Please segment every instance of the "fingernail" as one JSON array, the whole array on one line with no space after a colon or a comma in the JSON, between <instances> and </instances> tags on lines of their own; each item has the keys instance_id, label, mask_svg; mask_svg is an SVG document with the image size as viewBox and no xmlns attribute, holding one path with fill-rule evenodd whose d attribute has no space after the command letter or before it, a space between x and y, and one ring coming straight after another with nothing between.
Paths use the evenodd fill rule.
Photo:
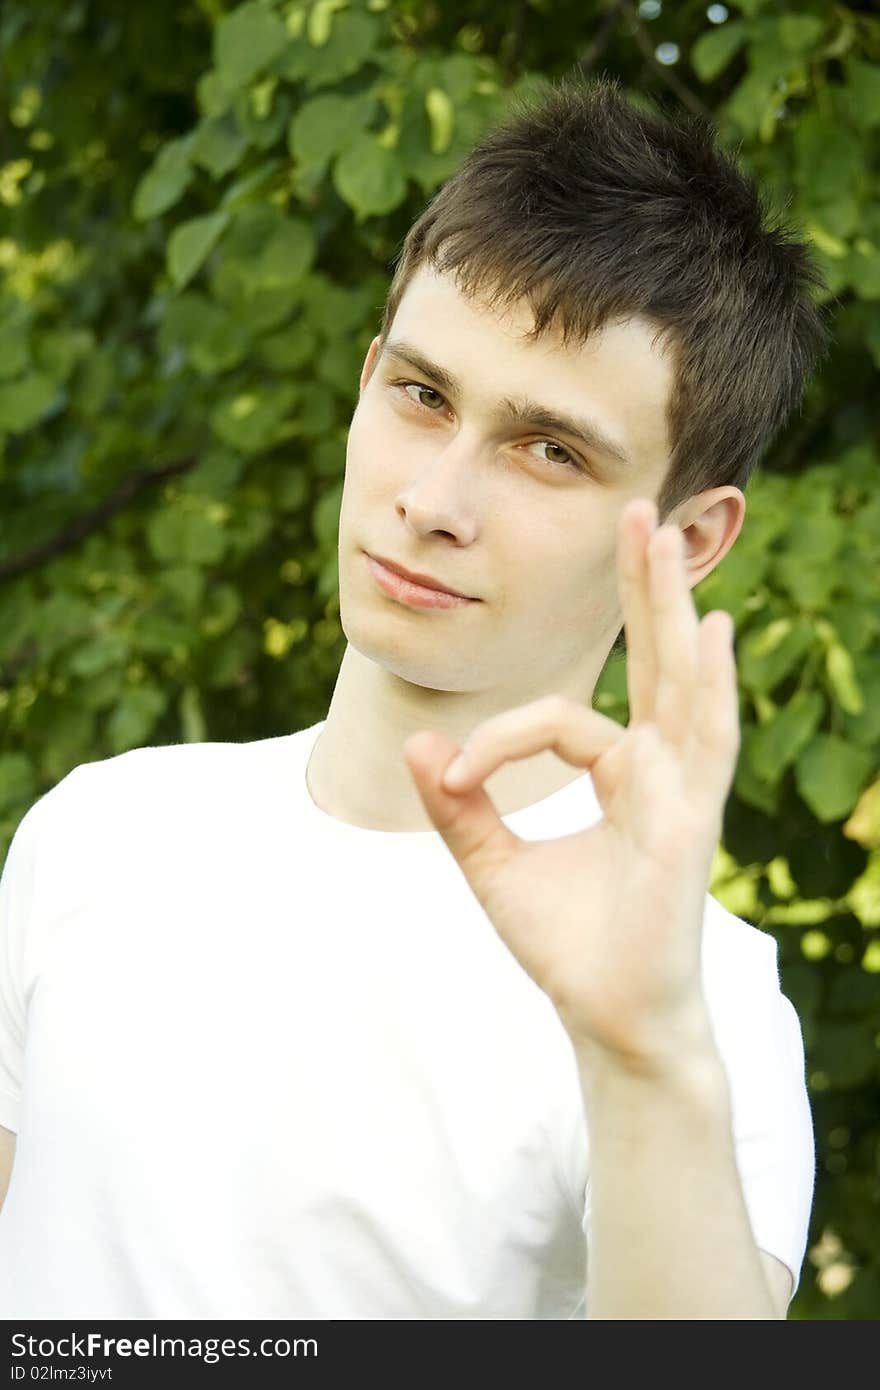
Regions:
<instances>
[{"instance_id":1,"label":"fingernail","mask_svg":"<svg viewBox=\"0 0 880 1390\"><path fill-rule=\"evenodd\" d=\"M461 786L466 779L467 769L467 764L464 755L458 754L446 770L443 781L445 785L451 789Z\"/></svg>"}]
</instances>

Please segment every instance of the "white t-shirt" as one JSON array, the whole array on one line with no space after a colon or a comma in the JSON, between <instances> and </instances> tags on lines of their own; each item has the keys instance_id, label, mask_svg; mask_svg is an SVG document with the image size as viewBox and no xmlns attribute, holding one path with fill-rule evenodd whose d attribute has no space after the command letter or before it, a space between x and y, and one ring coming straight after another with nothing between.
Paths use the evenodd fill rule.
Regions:
<instances>
[{"instance_id":1,"label":"white t-shirt","mask_svg":"<svg viewBox=\"0 0 880 1390\"><path fill-rule=\"evenodd\" d=\"M589 1144L574 1053L554 1008L503 944L438 833L372 831L335 819L312 801L304 772L322 724L258 742L152 746L77 767L31 808L17 829L0 882L0 1123L18 1132L16 1160L0 1223L0 1318L388 1319L583 1318L586 1252L590 1226ZM775 941L707 896L703 941L704 986L717 1044L730 1081L737 1165L756 1243L786 1264L797 1282L805 1252L814 1178L814 1146L799 1018L779 987ZM502 819L525 840L567 835L602 816L588 773L551 795Z\"/></svg>"}]
</instances>

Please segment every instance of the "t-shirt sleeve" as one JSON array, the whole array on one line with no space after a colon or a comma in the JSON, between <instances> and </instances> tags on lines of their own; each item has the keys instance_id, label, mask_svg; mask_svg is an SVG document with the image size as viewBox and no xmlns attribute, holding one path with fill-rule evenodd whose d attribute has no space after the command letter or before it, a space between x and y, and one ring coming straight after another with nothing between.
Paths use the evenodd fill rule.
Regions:
<instances>
[{"instance_id":1,"label":"t-shirt sleeve","mask_svg":"<svg viewBox=\"0 0 880 1390\"><path fill-rule=\"evenodd\" d=\"M797 1291L807 1244L815 1180L815 1151L813 1125L806 1080L804 1044L799 1019L789 999L781 992L774 963L771 981L754 991L749 1009L740 1019L735 1046L727 1045L725 1060L730 1087L735 1156L756 1246L779 1259L792 1273L792 1299Z\"/></svg>"},{"instance_id":2,"label":"t-shirt sleeve","mask_svg":"<svg viewBox=\"0 0 880 1390\"><path fill-rule=\"evenodd\" d=\"M712 1013L713 1029L728 1079L736 1162L753 1236L758 1248L776 1257L790 1270L793 1283L791 1299L797 1291L807 1244L815 1180L814 1131L806 1081L804 1044L798 1014L780 988L774 940L768 939L773 951L762 951L760 964L753 965L739 989L726 991L725 1002ZM591 1216L590 1182L586 1182L582 1227L589 1243Z\"/></svg>"},{"instance_id":3,"label":"t-shirt sleeve","mask_svg":"<svg viewBox=\"0 0 880 1390\"><path fill-rule=\"evenodd\" d=\"M24 962L28 923L32 916L34 889L34 845L39 808L36 804L26 814L19 824L8 850L0 881L0 1124L13 1131L18 1132L26 1017L26 1003L24 995Z\"/></svg>"},{"instance_id":4,"label":"t-shirt sleeve","mask_svg":"<svg viewBox=\"0 0 880 1390\"><path fill-rule=\"evenodd\" d=\"M76 768L35 802L20 821L8 850L0 879L0 1125L18 1133L22 1089L27 1010L42 945L40 938L44 923L41 905L47 884L37 866L38 850L42 859L46 849L50 823L66 801L72 781L77 786L80 768Z\"/></svg>"}]
</instances>

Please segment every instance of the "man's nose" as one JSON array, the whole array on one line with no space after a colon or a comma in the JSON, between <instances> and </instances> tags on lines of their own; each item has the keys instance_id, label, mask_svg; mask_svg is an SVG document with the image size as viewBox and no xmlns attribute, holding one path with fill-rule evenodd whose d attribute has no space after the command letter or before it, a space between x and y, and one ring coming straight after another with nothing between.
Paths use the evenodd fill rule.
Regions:
<instances>
[{"instance_id":1,"label":"man's nose","mask_svg":"<svg viewBox=\"0 0 880 1390\"><path fill-rule=\"evenodd\" d=\"M418 458L406 484L398 496L398 505L412 525L423 531L441 529L461 537L469 537L475 532L482 493L481 484L485 445L477 433L462 428Z\"/></svg>"}]
</instances>

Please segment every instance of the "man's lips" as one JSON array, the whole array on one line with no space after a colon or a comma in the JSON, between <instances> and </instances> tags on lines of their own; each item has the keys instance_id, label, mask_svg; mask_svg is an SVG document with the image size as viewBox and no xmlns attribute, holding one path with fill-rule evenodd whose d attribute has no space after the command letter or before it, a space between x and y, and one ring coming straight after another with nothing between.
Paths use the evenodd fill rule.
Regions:
<instances>
[{"instance_id":1,"label":"man's lips","mask_svg":"<svg viewBox=\"0 0 880 1390\"><path fill-rule=\"evenodd\" d=\"M442 609L461 608L480 601L469 596L452 593L441 588L428 587L407 578L386 566L378 559L364 551L365 558L377 585L391 598L412 608L437 610Z\"/></svg>"},{"instance_id":2,"label":"man's lips","mask_svg":"<svg viewBox=\"0 0 880 1390\"><path fill-rule=\"evenodd\" d=\"M441 581L423 573L408 570L403 566L391 560L379 555L370 556L386 569L391 571L404 579L421 587L452 595L457 597L469 599L473 597L446 585Z\"/></svg>"}]
</instances>

